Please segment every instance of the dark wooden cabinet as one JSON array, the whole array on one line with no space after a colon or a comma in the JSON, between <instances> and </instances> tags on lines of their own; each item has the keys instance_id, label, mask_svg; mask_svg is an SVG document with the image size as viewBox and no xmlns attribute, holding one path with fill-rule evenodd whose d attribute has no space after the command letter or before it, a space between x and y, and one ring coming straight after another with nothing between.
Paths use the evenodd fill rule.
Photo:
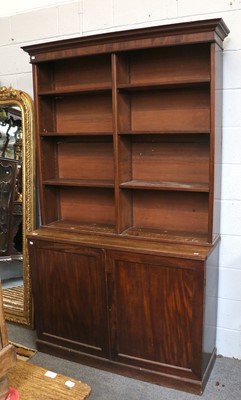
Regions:
<instances>
[{"instance_id":1,"label":"dark wooden cabinet","mask_svg":"<svg viewBox=\"0 0 241 400\"><path fill-rule=\"evenodd\" d=\"M215 19L98 35L23 47L29 53L33 68L36 118L41 217L42 226L28 237L39 349L135 377L198 393L202 392L215 358L218 254L220 221L222 90L222 42L229 32L222 19Z\"/></svg>"},{"instance_id":2,"label":"dark wooden cabinet","mask_svg":"<svg viewBox=\"0 0 241 400\"><path fill-rule=\"evenodd\" d=\"M36 325L38 336L37 343L39 350L121 374L197 393L202 392L215 360L217 297L217 287L218 243L211 248L202 246L164 243L154 242L150 245L145 241L107 236L103 239L100 235L76 234L42 227L29 237L29 249L35 305Z\"/></svg>"}]
</instances>

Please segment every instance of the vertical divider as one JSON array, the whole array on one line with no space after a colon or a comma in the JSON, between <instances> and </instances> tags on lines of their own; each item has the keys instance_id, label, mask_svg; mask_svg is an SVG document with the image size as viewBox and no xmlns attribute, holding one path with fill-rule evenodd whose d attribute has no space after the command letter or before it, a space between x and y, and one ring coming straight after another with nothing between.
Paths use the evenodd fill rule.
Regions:
<instances>
[{"instance_id":1,"label":"vertical divider","mask_svg":"<svg viewBox=\"0 0 241 400\"><path fill-rule=\"evenodd\" d=\"M129 139L120 137L119 133L120 129L120 123L122 116L120 115L121 111L118 98L119 95L117 81L118 83L118 66L120 61L118 54L112 54L112 99L113 121L113 144L114 166L115 207L116 225L116 233L119 234L132 225L132 196L129 190L120 189L120 182L124 179L126 175L130 176L131 170L131 144Z\"/></svg>"},{"instance_id":2,"label":"vertical divider","mask_svg":"<svg viewBox=\"0 0 241 400\"><path fill-rule=\"evenodd\" d=\"M208 219L208 242L212 242L213 217L213 212L214 206L213 202L214 190L214 157L213 150L215 145L214 140L215 142L215 118L214 114L215 106L215 66L215 49L213 44L210 47L210 138L209 161L209 196Z\"/></svg>"},{"instance_id":3,"label":"vertical divider","mask_svg":"<svg viewBox=\"0 0 241 400\"><path fill-rule=\"evenodd\" d=\"M210 47L210 126L210 146L209 169L209 204L208 227L208 242L212 243L215 238L215 236L220 234L220 210L221 188L221 157L222 149L221 151L222 131L222 86L222 50L217 44L212 43Z\"/></svg>"}]
</instances>

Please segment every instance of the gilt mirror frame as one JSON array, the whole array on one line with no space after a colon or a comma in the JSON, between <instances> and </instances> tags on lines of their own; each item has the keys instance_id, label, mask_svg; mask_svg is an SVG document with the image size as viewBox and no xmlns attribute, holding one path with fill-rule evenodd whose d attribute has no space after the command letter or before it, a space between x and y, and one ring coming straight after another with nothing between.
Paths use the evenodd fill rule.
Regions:
<instances>
[{"instance_id":1,"label":"gilt mirror frame","mask_svg":"<svg viewBox=\"0 0 241 400\"><path fill-rule=\"evenodd\" d=\"M4 305L5 320L33 328L33 310L31 286L29 259L27 245L27 234L33 230L35 226L35 155L33 121L33 102L30 96L26 93L20 90L15 89L11 87L8 88L4 86L0 88L0 107L13 106L20 108L22 119L22 187L23 201L23 215L22 224L23 230L22 234L23 242L23 284L24 288L23 301L23 306L15 305L17 306L11 305L11 307Z\"/></svg>"}]
</instances>

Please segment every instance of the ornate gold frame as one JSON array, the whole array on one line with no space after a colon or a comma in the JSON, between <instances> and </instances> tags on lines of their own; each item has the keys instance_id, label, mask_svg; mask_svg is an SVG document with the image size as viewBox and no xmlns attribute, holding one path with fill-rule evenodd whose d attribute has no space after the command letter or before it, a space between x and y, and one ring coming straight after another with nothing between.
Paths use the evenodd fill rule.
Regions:
<instances>
[{"instance_id":1,"label":"ornate gold frame","mask_svg":"<svg viewBox=\"0 0 241 400\"><path fill-rule=\"evenodd\" d=\"M18 106L20 108L22 115L22 130L23 134L22 157L22 164L23 210L23 271L24 293L23 306L21 309L13 306L10 308L4 306L5 318L9 321L33 327L33 311L31 285L29 259L27 247L27 241L26 237L28 233L34 229L35 225L35 149L33 125L33 103L31 97L26 93L20 90L3 86L0 90L0 107L8 105Z\"/></svg>"}]
</instances>

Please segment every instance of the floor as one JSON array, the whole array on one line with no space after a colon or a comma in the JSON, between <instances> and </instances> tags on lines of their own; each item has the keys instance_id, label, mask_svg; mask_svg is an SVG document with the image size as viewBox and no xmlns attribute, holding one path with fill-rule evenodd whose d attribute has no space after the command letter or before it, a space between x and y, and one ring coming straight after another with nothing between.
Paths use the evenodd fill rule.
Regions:
<instances>
[{"instance_id":1,"label":"floor","mask_svg":"<svg viewBox=\"0 0 241 400\"><path fill-rule=\"evenodd\" d=\"M8 288L12 287L21 286L23 283L23 267L22 260L16 259L13 260L3 261L0 260L0 273L2 288Z\"/></svg>"},{"instance_id":2,"label":"floor","mask_svg":"<svg viewBox=\"0 0 241 400\"><path fill-rule=\"evenodd\" d=\"M213 370L203 395L201 397L183 392L124 377L92 368L68 361L39 352L29 361L41 366L54 372L62 374L86 383L91 386L92 390L89 400L241 400L241 360L218 356ZM14 342L31 348L35 348L36 332L8 322L7 326L9 339Z\"/></svg>"}]
</instances>

